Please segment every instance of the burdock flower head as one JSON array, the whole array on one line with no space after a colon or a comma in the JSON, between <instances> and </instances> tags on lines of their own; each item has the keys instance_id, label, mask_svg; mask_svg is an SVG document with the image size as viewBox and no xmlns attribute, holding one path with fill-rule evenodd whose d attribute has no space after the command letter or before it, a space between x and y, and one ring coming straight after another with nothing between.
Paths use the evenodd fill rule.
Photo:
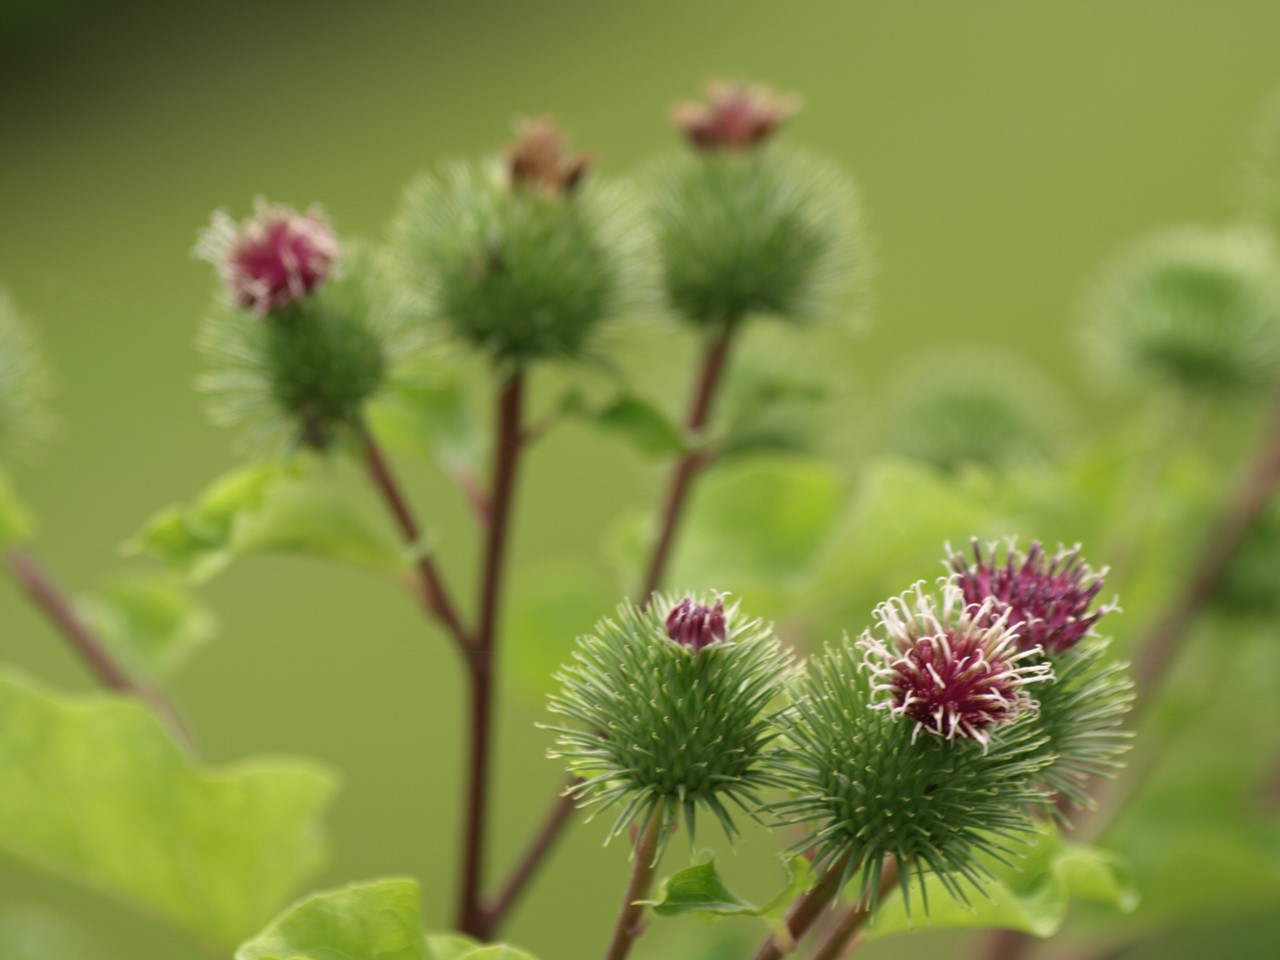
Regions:
<instances>
[{"instance_id":1,"label":"burdock flower head","mask_svg":"<svg viewBox=\"0 0 1280 960\"><path fill-rule=\"evenodd\" d=\"M891 598L875 610L884 639L865 631L860 641L865 653L864 663L873 676L873 688L884 697L877 705L914 722L913 739L922 731L947 739L969 738L987 747L993 729L1016 718L1031 703L1025 685L1053 679L1047 662L1026 662L1036 651L1018 651L1017 636L1004 615L995 615L993 599L976 606L968 606L959 587L949 582L944 585L941 604L924 592L921 582L901 596Z\"/></svg>"},{"instance_id":2,"label":"burdock flower head","mask_svg":"<svg viewBox=\"0 0 1280 960\"><path fill-rule=\"evenodd\" d=\"M260 197L255 203L255 214L239 224L223 209L215 212L211 226L202 232L194 251L197 256L215 264L233 305L250 309L264 317L307 296L327 280L339 253L338 241L322 212L314 206L303 214L285 206L271 205Z\"/></svg>"},{"instance_id":3,"label":"burdock flower head","mask_svg":"<svg viewBox=\"0 0 1280 960\"><path fill-rule=\"evenodd\" d=\"M1048 657L1061 654L1094 632L1094 627L1102 616L1119 609L1114 602L1091 609L1102 588L1107 570L1093 571L1081 556L1079 544L1069 550L1062 548L1052 557L1047 555L1038 541L1033 542L1025 555L1010 542L1003 564L998 561L996 547L992 544L985 553L976 538L972 544L974 556L973 563L948 548L950 567L967 603L975 605L991 602L987 615L992 622L999 617L1006 617L1010 630L1018 634L1018 644L1023 651L1040 647Z\"/></svg>"},{"instance_id":4,"label":"burdock flower head","mask_svg":"<svg viewBox=\"0 0 1280 960\"><path fill-rule=\"evenodd\" d=\"M551 756L565 759L570 773L580 781L572 791L587 804L618 808L610 837L636 822L647 823L656 810L668 825L682 814L692 835L697 812L711 813L731 836L735 831L729 810L757 808L761 788L779 783L777 735L773 722L793 662L767 625L742 613L736 603L726 609L722 597L673 599L655 595L646 609L622 605L615 618L600 621L593 635L580 638L573 661L556 675L561 689L550 699L550 710L567 724L550 728L559 735Z\"/></svg>"},{"instance_id":5,"label":"burdock flower head","mask_svg":"<svg viewBox=\"0 0 1280 960\"><path fill-rule=\"evenodd\" d=\"M763 86L717 81L708 85L708 103L680 102L672 108L672 120L694 147L703 150L731 149L740 150L753 148L765 143L782 123L795 113L799 105L797 98L780 96Z\"/></svg>"},{"instance_id":6,"label":"burdock flower head","mask_svg":"<svg viewBox=\"0 0 1280 960\"><path fill-rule=\"evenodd\" d=\"M517 128L517 140L506 152L508 178L514 189L531 187L553 196L570 194L592 166L594 158L588 153L569 155L565 136L550 117L522 121Z\"/></svg>"}]
</instances>

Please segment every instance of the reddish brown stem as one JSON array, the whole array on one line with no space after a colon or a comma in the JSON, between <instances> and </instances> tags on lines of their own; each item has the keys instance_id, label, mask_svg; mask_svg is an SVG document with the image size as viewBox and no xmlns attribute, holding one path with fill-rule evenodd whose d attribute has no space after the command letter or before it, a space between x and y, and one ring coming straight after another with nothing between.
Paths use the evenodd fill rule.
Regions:
<instances>
[{"instance_id":1,"label":"reddish brown stem","mask_svg":"<svg viewBox=\"0 0 1280 960\"><path fill-rule=\"evenodd\" d=\"M62 590L30 552L14 549L9 554L10 569L19 585L59 631L104 686L142 701L189 747L193 747L193 740L189 729L174 706L161 691L136 679L117 661L110 650L82 619Z\"/></svg>"},{"instance_id":2,"label":"reddish brown stem","mask_svg":"<svg viewBox=\"0 0 1280 960\"><path fill-rule=\"evenodd\" d=\"M635 942L643 933L643 905L639 902L648 896L656 870L660 853L659 845L663 829L663 802L659 801L653 812L645 829L641 835L634 851L634 861L631 875L605 960L625 960Z\"/></svg>"},{"instance_id":3,"label":"reddish brown stem","mask_svg":"<svg viewBox=\"0 0 1280 960\"><path fill-rule=\"evenodd\" d=\"M416 551L423 551L420 527L386 457L369 430L362 427L360 433L362 450L371 481L384 500L406 543ZM430 553L422 552L415 565L421 586L421 599L427 613L441 623L448 631L460 653L470 661L473 655L471 640L457 613L441 575Z\"/></svg>"},{"instance_id":4,"label":"reddish brown stem","mask_svg":"<svg viewBox=\"0 0 1280 960\"><path fill-rule=\"evenodd\" d=\"M796 900L788 910L784 920L793 941L798 942L813 926L838 893L847 865L847 859L843 858L832 865L823 875L815 886ZM771 935L760 945L752 960L778 960L790 951L790 945L779 944L776 936Z\"/></svg>"},{"instance_id":5,"label":"reddish brown stem","mask_svg":"<svg viewBox=\"0 0 1280 960\"><path fill-rule=\"evenodd\" d=\"M554 847L559 835L572 819L574 800L563 794L552 807L506 886L485 914L490 933L498 928L540 866L545 855ZM694 451L681 458L675 466L665 499L662 523L642 588L642 607L661 583L672 551L675 531L694 478L707 459L704 451ZM709 421L713 404L727 359L735 324L729 324L709 345L703 357L697 382L686 419L686 427L692 435L702 432Z\"/></svg>"},{"instance_id":6,"label":"reddish brown stem","mask_svg":"<svg viewBox=\"0 0 1280 960\"><path fill-rule=\"evenodd\" d=\"M669 559L678 527L693 481L708 459L705 449L695 449L684 455L676 464L666 494L658 533L643 587L641 601L647 602L648 597L660 587ZM722 376L736 326L730 323L708 343L702 362L700 373L685 423L689 439L696 441L707 425L716 393Z\"/></svg>"},{"instance_id":7,"label":"reddish brown stem","mask_svg":"<svg viewBox=\"0 0 1280 960\"><path fill-rule=\"evenodd\" d=\"M482 564L479 623L470 666L470 717L469 768L465 804L466 814L457 928L482 940L488 939L494 920L484 908L481 895L487 842L487 809L492 740L494 668L502 590L514 490L523 436L522 432L524 373L517 369L502 382L497 402L490 524Z\"/></svg>"},{"instance_id":8,"label":"reddish brown stem","mask_svg":"<svg viewBox=\"0 0 1280 960\"><path fill-rule=\"evenodd\" d=\"M812 960L837 960L850 954L856 947L856 938L862 928L872 915L872 905L864 898L846 912L824 942L813 955ZM884 865L881 875L877 903L881 901L898 884L899 878L897 864L892 860L888 860Z\"/></svg>"}]
</instances>

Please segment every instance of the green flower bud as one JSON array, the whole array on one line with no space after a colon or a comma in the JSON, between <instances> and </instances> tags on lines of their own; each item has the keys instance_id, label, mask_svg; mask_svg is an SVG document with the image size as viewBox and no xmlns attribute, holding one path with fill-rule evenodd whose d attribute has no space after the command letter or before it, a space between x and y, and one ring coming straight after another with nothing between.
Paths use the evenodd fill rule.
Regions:
<instances>
[{"instance_id":1,"label":"green flower bud","mask_svg":"<svg viewBox=\"0 0 1280 960\"><path fill-rule=\"evenodd\" d=\"M980 888L985 868L977 853L1005 861L1035 828L1027 807L1045 800L1033 779L1046 764L1033 704L1020 689L1025 682L1044 687L1045 671L1022 666L1005 625L982 626L948 587L949 596L940 607L919 593L908 594L879 608L884 639L845 640L812 659L794 694L794 705L778 719L790 749L793 797L773 806L784 823L811 823L814 832L803 846L828 863L845 862L848 876L859 876L859 895L874 899L884 862L894 859L908 897L913 876L920 883L931 872L959 902L968 903L967 885Z\"/></svg>"},{"instance_id":2,"label":"green flower bud","mask_svg":"<svg viewBox=\"0 0 1280 960\"><path fill-rule=\"evenodd\" d=\"M1220 394L1264 388L1274 383L1280 362L1280 276L1275 247L1265 232L1240 228L1220 231L1185 227L1152 237L1132 249L1112 266L1096 286L1087 304L1090 353L1118 379L1157 381L1191 393Z\"/></svg>"},{"instance_id":3,"label":"green flower bud","mask_svg":"<svg viewBox=\"0 0 1280 960\"><path fill-rule=\"evenodd\" d=\"M425 311L460 339L501 362L520 364L546 359L576 359L590 352L599 326L641 302L648 284L649 240L638 204L623 187L601 185L587 174L588 157L566 157L563 138L547 120L525 124L504 165L475 166L456 164L410 185L392 231L398 267L409 286L421 295Z\"/></svg>"},{"instance_id":4,"label":"green flower bud","mask_svg":"<svg viewBox=\"0 0 1280 960\"><path fill-rule=\"evenodd\" d=\"M240 296L228 280L231 298L219 297L205 319L198 342L207 364L199 382L208 397L208 408L214 421L240 430L247 446L279 450L300 443L319 450L328 449L344 430L359 424L363 406L400 374L409 356L419 351L422 338L408 326L383 258L370 248L356 244L343 249L341 256L325 263L325 280L307 286L278 284L279 295L269 296L266 286L256 299Z\"/></svg>"},{"instance_id":5,"label":"green flower bud","mask_svg":"<svg viewBox=\"0 0 1280 960\"><path fill-rule=\"evenodd\" d=\"M696 326L728 325L758 313L799 321L831 314L838 295L867 272L866 244L861 239L859 208L853 184L832 165L803 153L762 144L784 114L756 105L743 122L733 99L729 120L720 120L723 107L709 115L703 126L713 131L723 127L735 136L720 134L713 150L694 137L696 148L660 162L649 178L664 292L671 308L681 320ZM677 113L677 124L692 137L687 109Z\"/></svg>"},{"instance_id":6,"label":"green flower bud","mask_svg":"<svg viewBox=\"0 0 1280 960\"><path fill-rule=\"evenodd\" d=\"M619 607L617 618L601 620L594 635L581 638L572 662L555 675L561 689L550 699L550 710L573 725L550 727L559 734L551 757L565 759L570 773L581 780L573 792L587 804L620 808L608 835L612 837L638 820L643 825L659 803L668 824L682 811L692 838L698 809L711 811L731 838L736 832L729 805L749 810L758 806L760 789L778 783L773 715L793 663L767 625L742 614L736 603L725 611L721 598L676 601L657 595L643 612L628 603Z\"/></svg>"},{"instance_id":7,"label":"green flower bud","mask_svg":"<svg viewBox=\"0 0 1280 960\"><path fill-rule=\"evenodd\" d=\"M49 407L51 380L42 355L28 323L4 290L0 287L0 454L8 455L26 450L52 432L53 420Z\"/></svg>"}]
</instances>

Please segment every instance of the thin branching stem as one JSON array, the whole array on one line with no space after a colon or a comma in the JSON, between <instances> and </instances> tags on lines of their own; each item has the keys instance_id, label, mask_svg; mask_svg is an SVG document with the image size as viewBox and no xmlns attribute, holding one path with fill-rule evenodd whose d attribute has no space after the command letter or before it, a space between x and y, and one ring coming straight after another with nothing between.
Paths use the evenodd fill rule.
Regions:
<instances>
[{"instance_id":1,"label":"thin branching stem","mask_svg":"<svg viewBox=\"0 0 1280 960\"><path fill-rule=\"evenodd\" d=\"M516 478L524 438L522 422L525 375L519 368L502 379L497 401L490 518L482 563L478 627L469 671L470 687L469 759L465 806L463 861L458 909L458 929L481 939L488 939L494 921L491 913L485 910L482 897L484 865L487 846L487 811L491 765L494 678L500 609Z\"/></svg>"},{"instance_id":2,"label":"thin branching stem","mask_svg":"<svg viewBox=\"0 0 1280 960\"><path fill-rule=\"evenodd\" d=\"M643 901L649 894L661 852L660 848L664 824L664 801L659 800L637 842L633 855L632 871L608 949L604 960L625 960L635 943L643 933Z\"/></svg>"},{"instance_id":3,"label":"thin branching stem","mask_svg":"<svg viewBox=\"0 0 1280 960\"><path fill-rule=\"evenodd\" d=\"M415 567L420 584L420 598L426 612L446 629L459 651L468 662L474 657L473 644L457 613L449 592L432 556L423 546L420 526L395 476L388 459L367 427L361 426L360 431L361 448L371 482L386 504L404 539L411 549L419 552Z\"/></svg>"},{"instance_id":4,"label":"thin branching stem","mask_svg":"<svg viewBox=\"0 0 1280 960\"><path fill-rule=\"evenodd\" d=\"M872 915L873 905L865 897L848 909L813 955L812 960L840 960L854 952L860 942L859 933ZM885 862L881 875L876 903L880 903L887 894L898 885L899 877L896 862L891 859Z\"/></svg>"},{"instance_id":5,"label":"thin branching stem","mask_svg":"<svg viewBox=\"0 0 1280 960\"><path fill-rule=\"evenodd\" d=\"M830 865L813 888L798 897L787 910L784 920L793 943L803 938L814 925L839 892L847 867L847 858L841 858ZM764 941L753 956L753 960L780 960L791 948L793 944L780 943L776 934L771 934Z\"/></svg>"},{"instance_id":6,"label":"thin branching stem","mask_svg":"<svg viewBox=\"0 0 1280 960\"><path fill-rule=\"evenodd\" d=\"M188 748L194 748L194 741L189 728L174 705L161 690L134 677L116 658L111 650L83 619L65 593L29 550L13 549L9 554L10 568L16 581L27 595L64 637L104 687L136 698L148 706L179 738Z\"/></svg>"},{"instance_id":7,"label":"thin branching stem","mask_svg":"<svg viewBox=\"0 0 1280 960\"><path fill-rule=\"evenodd\" d=\"M553 849L563 831L571 821L575 800L567 791L575 783L570 780L536 831L508 881L486 911L486 921L491 932L499 927L537 872L547 854ZM705 450L695 450L683 456L675 465L664 501L663 518L641 591L641 608L661 585L671 556L676 530L695 477L708 460ZM704 431L709 423L715 398L721 384L736 324L730 322L712 340L705 351L685 422L688 432L694 436Z\"/></svg>"}]
</instances>

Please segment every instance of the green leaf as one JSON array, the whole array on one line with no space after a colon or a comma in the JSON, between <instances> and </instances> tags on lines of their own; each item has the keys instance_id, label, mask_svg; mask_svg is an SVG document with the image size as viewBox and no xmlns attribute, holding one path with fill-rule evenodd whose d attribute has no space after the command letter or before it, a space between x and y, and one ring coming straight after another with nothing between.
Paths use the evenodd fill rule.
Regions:
<instances>
[{"instance_id":1,"label":"green leaf","mask_svg":"<svg viewBox=\"0 0 1280 960\"><path fill-rule=\"evenodd\" d=\"M315 764L282 760L248 762L229 768L208 768L191 762L150 712L134 701L113 696L77 697L52 695L16 677L0 674L0 851L124 899L215 945L232 946L263 923L325 857L318 819L335 788L334 776Z\"/></svg>"},{"instance_id":2,"label":"green leaf","mask_svg":"<svg viewBox=\"0 0 1280 960\"><path fill-rule=\"evenodd\" d=\"M560 409L564 415L579 417L606 432L611 433L629 442L644 456L657 459L679 456L688 450L681 428L653 403L635 394L623 392L603 404L594 405L578 392L570 392L562 399Z\"/></svg>"},{"instance_id":3,"label":"green leaf","mask_svg":"<svg viewBox=\"0 0 1280 960\"><path fill-rule=\"evenodd\" d=\"M174 672L192 653L211 639L215 630L214 617L182 583L164 575L120 579L107 584L96 593L80 600L78 609L94 631L131 670L155 678L162 678Z\"/></svg>"},{"instance_id":4,"label":"green leaf","mask_svg":"<svg viewBox=\"0 0 1280 960\"><path fill-rule=\"evenodd\" d=\"M29 511L18 498L7 476L0 470L0 548L29 538L32 532L34 521Z\"/></svg>"},{"instance_id":5,"label":"green leaf","mask_svg":"<svg viewBox=\"0 0 1280 960\"><path fill-rule=\"evenodd\" d=\"M812 454L818 449L826 423L827 406L833 395L829 385L816 379L812 370L797 371L774 360L739 366L726 391L722 419L726 426L716 445L717 462L722 463L734 458L767 454Z\"/></svg>"},{"instance_id":6,"label":"green leaf","mask_svg":"<svg viewBox=\"0 0 1280 960\"><path fill-rule=\"evenodd\" d=\"M782 915L793 900L812 887L815 879L810 861L803 856L792 856L786 862L788 879L784 888L764 905L755 905L741 898L728 889L719 874L713 858L679 872L661 881L655 900L643 901L661 916L679 916L689 914L705 917L749 916L763 919L780 939L779 943L789 943L791 938Z\"/></svg>"},{"instance_id":7,"label":"green leaf","mask_svg":"<svg viewBox=\"0 0 1280 960\"><path fill-rule=\"evenodd\" d=\"M126 548L130 552L156 556L193 579L200 582L216 575L236 556L265 552L290 552L343 560L381 570L400 571L408 565L408 553L352 509L332 478L310 469L300 462L258 464L236 470L211 485L190 508L171 507L154 518Z\"/></svg>"},{"instance_id":8,"label":"green leaf","mask_svg":"<svg viewBox=\"0 0 1280 960\"><path fill-rule=\"evenodd\" d=\"M241 946L235 956L236 960L535 960L530 954L502 944L482 945L456 934L422 933L419 884L412 879L389 879L356 884L338 890L314 894L284 911L266 930Z\"/></svg>"},{"instance_id":9,"label":"green leaf","mask_svg":"<svg viewBox=\"0 0 1280 960\"><path fill-rule=\"evenodd\" d=\"M486 427L467 388L465 376L434 369L408 383L400 383L392 393L370 404L367 413L376 436L390 449L424 453L448 469L474 471L483 461L489 448Z\"/></svg>"},{"instance_id":10,"label":"green leaf","mask_svg":"<svg viewBox=\"0 0 1280 960\"><path fill-rule=\"evenodd\" d=\"M1135 910L1140 898L1118 857L1099 848L1068 842L1053 828L1045 827L1022 860L1012 867L994 862L989 864L997 879L986 884L988 899L976 898L972 909L957 903L932 875L925 880L924 898L928 904L927 914L918 908L922 891L913 888L911 897L918 907L910 913L899 888L880 904L868 926L868 935L874 939L911 930L930 930L952 928L997 928L1023 931L1042 938L1054 935L1064 923L1072 900L1104 903L1125 914Z\"/></svg>"},{"instance_id":11,"label":"green leaf","mask_svg":"<svg viewBox=\"0 0 1280 960\"><path fill-rule=\"evenodd\" d=\"M235 954L236 960L431 960L463 956L458 953L428 953L422 930L419 886L414 880L394 879L353 885L344 889L315 894L290 907L262 933L240 947Z\"/></svg>"}]
</instances>

